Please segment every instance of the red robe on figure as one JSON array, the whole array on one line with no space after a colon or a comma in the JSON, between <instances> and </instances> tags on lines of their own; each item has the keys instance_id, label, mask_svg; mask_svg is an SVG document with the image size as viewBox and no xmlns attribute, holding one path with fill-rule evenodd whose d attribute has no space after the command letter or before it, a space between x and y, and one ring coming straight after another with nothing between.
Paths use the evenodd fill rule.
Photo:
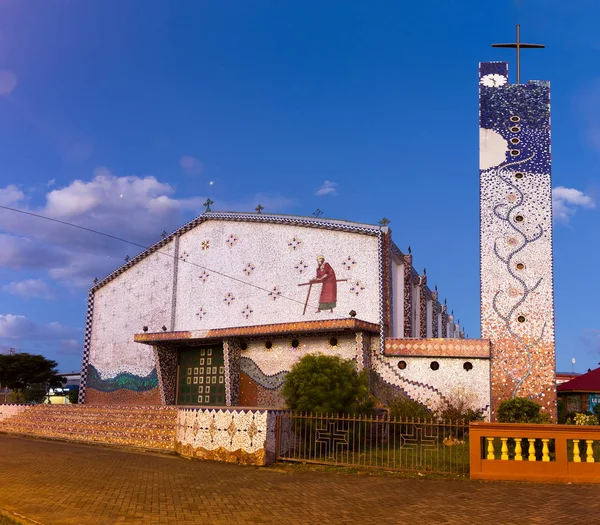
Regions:
<instances>
[{"instance_id":1,"label":"red robe on figure","mask_svg":"<svg viewBox=\"0 0 600 525\"><path fill-rule=\"evenodd\" d=\"M316 275L317 281L322 283L322 289L321 291L318 310L332 310L336 307L337 295L337 284L335 272L329 264L326 261L325 263L317 267Z\"/></svg>"}]
</instances>

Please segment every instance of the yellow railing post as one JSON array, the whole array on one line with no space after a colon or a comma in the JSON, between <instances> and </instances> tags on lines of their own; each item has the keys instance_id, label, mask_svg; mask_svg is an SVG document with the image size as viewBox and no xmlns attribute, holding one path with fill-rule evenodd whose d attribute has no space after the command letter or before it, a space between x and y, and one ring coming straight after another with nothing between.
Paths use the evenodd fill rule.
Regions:
<instances>
[{"instance_id":1,"label":"yellow railing post","mask_svg":"<svg viewBox=\"0 0 600 525\"><path fill-rule=\"evenodd\" d=\"M521 444L522 438L514 438L516 443L515 448L515 461L521 461L523 460L522 453L522 449Z\"/></svg>"},{"instance_id":2,"label":"yellow railing post","mask_svg":"<svg viewBox=\"0 0 600 525\"><path fill-rule=\"evenodd\" d=\"M495 460L494 443L494 438L489 438L488 436L487 441L487 459L490 460Z\"/></svg>"},{"instance_id":3,"label":"yellow railing post","mask_svg":"<svg viewBox=\"0 0 600 525\"><path fill-rule=\"evenodd\" d=\"M592 463L595 461L593 455L593 441L595 440L586 440L587 447L586 450L586 462Z\"/></svg>"},{"instance_id":4,"label":"yellow railing post","mask_svg":"<svg viewBox=\"0 0 600 525\"><path fill-rule=\"evenodd\" d=\"M550 461L548 443L549 443L549 439L547 438L543 438L542 441L543 445L542 454L542 461L544 462L548 462Z\"/></svg>"},{"instance_id":5,"label":"yellow railing post","mask_svg":"<svg viewBox=\"0 0 600 525\"><path fill-rule=\"evenodd\" d=\"M581 462L579 443L580 440L573 439L573 462L577 463Z\"/></svg>"},{"instance_id":6,"label":"yellow railing post","mask_svg":"<svg viewBox=\"0 0 600 525\"><path fill-rule=\"evenodd\" d=\"M528 461L533 462L537 461L536 460L535 447L535 438L528 438Z\"/></svg>"},{"instance_id":7,"label":"yellow railing post","mask_svg":"<svg viewBox=\"0 0 600 525\"><path fill-rule=\"evenodd\" d=\"M501 460L507 460L509 459L508 452L508 448L507 444L508 438L504 437L501 437L502 446L501 449Z\"/></svg>"}]
</instances>

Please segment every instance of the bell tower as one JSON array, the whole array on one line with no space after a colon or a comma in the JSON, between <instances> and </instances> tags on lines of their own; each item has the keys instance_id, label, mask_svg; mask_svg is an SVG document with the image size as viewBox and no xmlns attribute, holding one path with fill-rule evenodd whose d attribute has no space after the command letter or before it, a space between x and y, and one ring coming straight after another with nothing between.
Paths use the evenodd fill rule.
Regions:
<instances>
[{"instance_id":1,"label":"bell tower","mask_svg":"<svg viewBox=\"0 0 600 525\"><path fill-rule=\"evenodd\" d=\"M524 85L518 82L510 84L508 80L508 64L504 62L486 62L479 65L480 183L481 338L491 340L491 381L492 421L496 418L497 408L501 401L515 397L527 397L541 404L544 410L556 418L552 220L550 121L550 87L547 81L530 81ZM522 47L544 47L533 44L521 44L517 26L517 43L496 45L500 47L516 47L518 56Z\"/></svg>"}]
</instances>

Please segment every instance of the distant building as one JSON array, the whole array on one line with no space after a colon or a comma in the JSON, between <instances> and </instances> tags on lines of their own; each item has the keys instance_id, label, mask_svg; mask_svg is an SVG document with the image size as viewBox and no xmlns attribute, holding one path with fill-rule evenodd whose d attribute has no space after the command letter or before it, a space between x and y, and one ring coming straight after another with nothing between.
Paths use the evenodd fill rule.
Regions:
<instances>
[{"instance_id":1,"label":"distant building","mask_svg":"<svg viewBox=\"0 0 600 525\"><path fill-rule=\"evenodd\" d=\"M580 375L568 381L558 384L557 391L559 400L564 400L567 412L578 412L593 411L594 406L600 402L600 367L589 372Z\"/></svg>"}]
</instances>

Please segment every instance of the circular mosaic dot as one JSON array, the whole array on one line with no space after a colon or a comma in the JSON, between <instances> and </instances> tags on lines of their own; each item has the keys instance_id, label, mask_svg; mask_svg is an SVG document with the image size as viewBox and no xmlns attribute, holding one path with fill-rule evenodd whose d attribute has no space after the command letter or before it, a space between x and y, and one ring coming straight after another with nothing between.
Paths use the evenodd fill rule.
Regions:
<instances>
[{"instance_id":1,"label":"circular mosaic dot","mask_svg":"<svg viewBox=\"0 0 600 525\"><path fill-rule=\"evenodd\" d=\"M398 368L402 370L406 369L407 365L406 361L401 360L398 364Z\"/></svg>"},{"instance_id":2,"label":"circular mosaic dot","mask_svg":"<svg viewBox=\"0 0 600 525\"><path fill-rule=\"evenodd\" d=\"M522 141L518 138L514 137L510 139L510 142L513 144L518 144Z\"/></svg>"},{"instance_id":3,"label":"circular mosaic dot","mask_svg":"<svg viewBox=\"0 0 600 525\"><path fill-rule=\"evenodd\" d=\"M513 237L509 237L507 240L507 242L510 246L514 246L518 244L518 240L517 239Z\"/></svg>"},{"instance_id":4,"label":"circular mosaic dot","mask_svg":"<svg viewBox=\"0 0 600 525\"><path fill-rule=\"evenodd\" d=\"M520 121L520 117L515 115L513 116L511 116L510 119L511 122L518 122Z\"/></svg>"},{"instance_id":5,"label":"circular mosaic dot","mask_svg":"<svg viewBox=\"0 0 600 525\"><path fill-rule=\"evenodd\" d=\"M430 365L430 368L435 371L436 370L438 370L440 365L439 364L437 361L432 361Z\"/></svg>"},{"instance_id":6,"label":"circular mosaic dot","mask_svg":"<svg viewBox=\"0 0 600 525\"><path fill-rule=\"evenodd\" d=\"M520 150L512 149L514 150L510 150L510 155L514 157L514 156L518 156L520 154Z\"/></svg>"},{"instance_id":7,"label":"circular mosaic dot","mask_svg":"<svg viewBox=\"0 0 600 525\"><path fill-rule=\"evenodd\" d=\"M524 221L524 217L521 215L516 215L515 217L515 221L518 222L522 222Z\"/></svg>"},{"instance_id":8,"label":"circular mosaic dot","mask_svg":"<svg viewBox=\"0 0 600 525\"><path fill-rule=\"evenodd\" d=\"M520 323L524 323L526 321L526 317L522 315L520 315L517 317L517 321Z\"/></svg>"},{"instance_id":9,"label":"circular mosaic dot","mask_svg":"<svg viewBox=\"0 0 600 525\"><path fill-rule=\"evenodd\" d=\"M524 175L522 172L516 172L515 174L515 178L519 179L523 179Z\"/></svg>"},{"instance_id":10,"label":"circular mosaic dot","mask_svg":"<svg viewBox=\"0 0 600 525\"><path fill-rule=\"evenodd\" d=\"M516 133L520 132L520 127L518 126L512 126L510 129L511 132Z\"/></svg>"},{"instance_id":11,"label":"circular mosaic dot","mask_svg":"<svg viewBox=\"0 0 600 525\"><path fill-rule=\"evenodd\" d=\"M526 266L525 265L524 263L520 262L516 264L516 268L519 270L524 270Z\"/></svg>"}]
</instances>

